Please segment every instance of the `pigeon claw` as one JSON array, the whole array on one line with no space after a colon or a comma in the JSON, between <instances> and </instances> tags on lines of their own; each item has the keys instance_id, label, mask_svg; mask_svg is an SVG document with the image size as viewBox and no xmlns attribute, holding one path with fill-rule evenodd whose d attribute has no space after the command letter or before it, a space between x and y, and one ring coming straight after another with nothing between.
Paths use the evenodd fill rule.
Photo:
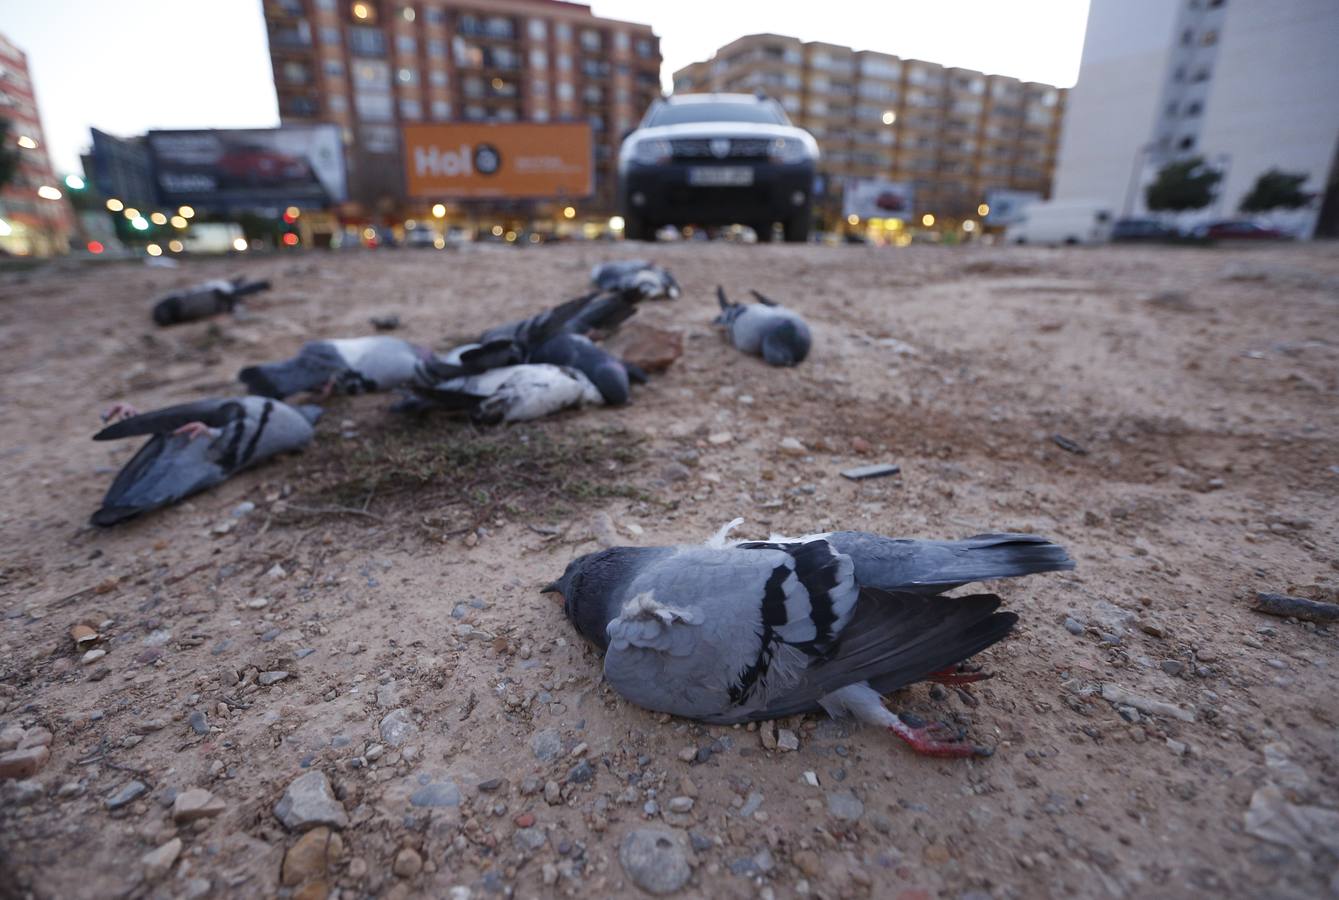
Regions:
<instances>
[{"instance_id":1,"label":"pigeon claw","mask_svg":"<svg viewBox=\"0 0 1339 900\"><path fill-rule=\"evenodd\" d=\"M108 424L137 416L139 412L135 407L128 403L116 402L104 412L101 415L102 422Z\"/></svg>"},{"instance_id":2,"label":"pigeon claw","mask_svg":"<svg viewBox=\"0 0 1339 900\"><path fill-rule=\"evenodd\" d=\"M191 441L201 437L213 434L213 430L203 422L193 421L185 424L176 429L173 433L175 435L187 435Z\"/></svg>"},{"instance_id":3,"label":"pigeon claw","mask_svg":"<svg viewBox=\"0 0 1339 900\"><path fill-rule=\"evenodd\" d=\"M940 758L965 758L990 756L994 752L991 748L975 746L966 740L963 733L942 722L926 723L913 715L896 717L895 723L888 726L888 730L904 741L916 752L922 755Z\"/></svg>"},{"instance_id":4,"label":"pigeon claw","mask_svg":"<svg viewBox=\"0 0 1339 900\"><path fill-rule=\"evenodd\" d=\"M947 669L927 675L926 680L948 686L960 686L992 678L992 673L980 671L967 671L958 666Z\"/></svg>"}]
</instances>

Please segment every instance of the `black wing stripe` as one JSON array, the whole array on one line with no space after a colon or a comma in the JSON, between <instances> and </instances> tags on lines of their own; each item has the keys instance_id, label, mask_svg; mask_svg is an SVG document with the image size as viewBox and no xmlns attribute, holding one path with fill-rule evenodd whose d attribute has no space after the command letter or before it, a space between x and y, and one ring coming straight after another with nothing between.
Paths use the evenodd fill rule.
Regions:
<instances>
[{"instance_id":1,"label":"black wing stripe","mask_svg":"<svg viewBox=\"0 0 1339 900\"><path fill-rule=\"evenodd\" d=\"M793 573L789 566L777 566L771 573L765 587L761 608L762 622L759 637L759 650L755 661L740 672L735 684L728 689L728 694L733 705L745 703L757 686L758 682L770 667L775 645L779 641L773 629L786 624L784 581Z\"/></svg>"},{"instance_id":2,"label":"black wing stripe","mask_svg":"<svg viewBox=\"0 0 1339 900\"><path fill-rule=\"evenodd\" d=\"M259 441L267 425L274 406L273 401L266 401L263 407L259 422L253 435L242 454L240 465L244 466L249 463L254 455ZM244 429L239 428L238 435L239 442Z\"/></svg>"}]
</instances>

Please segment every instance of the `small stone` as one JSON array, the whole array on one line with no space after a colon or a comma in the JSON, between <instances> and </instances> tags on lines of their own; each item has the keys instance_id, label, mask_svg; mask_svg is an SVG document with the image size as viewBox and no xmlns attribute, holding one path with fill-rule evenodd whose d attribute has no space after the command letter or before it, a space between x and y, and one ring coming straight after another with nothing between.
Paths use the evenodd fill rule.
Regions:
<instances>
[{"instance_id":1,"label":"small stone","mask_svg":"<svg viewBox=\"0 0 1339 900\"><path fill-rule=\"evenodd\" d=\"M779 446L782 452L789 455L802 456L808 452L806 447L797 439L793 437L785 437L780 442Z\"/></svg>"},{"instance_id":2,"label":"small stone","mask_svg":"<svg viewBox=\"0 0 1339 900\"><path fill-rule=\"evenodd\" d=\"M1165 638L1168 633L1167 629L1159 623L1146 620L1142 620L1137 623L1137 627L1144 633L1156 638Z\"/></svg>"},{"instance_id":3,"label":"small stone","mask_svg":"<svg viewBox=\"0 0 1339 900\"><path fill-rule=\"evenodd\" d=\"M493 778L480 782L477 786L480 791L486 793L496 792L506 784L505 780L501 778Z\"/></svg>"},{"instance_id":4,"label":"small stone","mask_svg":"<svg viewBox=\"0 0 1339 900\"><path fill-rule=\"evenodd\" d=\"M718 432L709 435L707 439L709 444L716 445L721 445L729 443L734 439L732 434L728 432Z\"/></svg>"},{"instance_id":5,"label":"small stone","mask_svg":"<svg viewBox=\"0 0 1339 900\"><path fill-rule=\"evenodd\" d=\"M1185 664L1179 660L1171 659L1165 659L1160 664L1160 668L1169 675L1175 676L1181 674L1185 669Z\"/></svg>"},{"instance_id":6,"label":"small stone","mask_svg":"<svg viewBox=\"0 0 1339 900\"><path fill-rule=\"evenodd\" d=\"M454 807L459 806L461 802L461 794L457 786L452 781L445 781L428 784L420 788L411 795L410 800L411 805L417 807L435 808Z\"/></svg>"},{"instance_id":7,"label":"small stone","mask_svg":"<svg viewBox=\"0 0 1339 900\"><path fill-rule=\"evenodd\" d=\"M536 819L532 813L522 813L513 818L513 823L519 828L530 828L535 825Z\"/></svg>"},{"instance_id":8,"label":"small stone","mask_svg":"<svg viewBox=\"0 0 1339 900\"><path fill-rule=\"evenodd\" d=\"M137 780L132 780L124 785L105 801L106 807L110 810L118 809L127 805L146 792L147 788L145 784Z\"/></svg>"},{"instance_id":9,"label":"small stone","mask_svg":"<svg viewBox=\"0 0 1339 900\"><path fill-rule=\"evenodd\" d=\"M311 771L300 776L288 785L283 795L273 809L274 815L291 831L303 831L322 825L340 829L347 827L348 817L341 803L335 798L328 779L322 771Z\"/></svg>"},{"instance_id":10,"label":"small stone","mask_svg":"<svg viewBox=\"0 0 1339 900\"><path fill-rule=\"evenodd\" d=\"M81 664L88 665L93 663L107 655L107 650L100 648L95 648L85 652L81 658Z\"/></svg>"},{"instance_id":11,"label":"small stone","mask_svg":"<svg viewBox=\"0 0 1339 900\"><path fill-rule=\"evenodd\" d=\"M792 861L803 874L809 877L816 877L823 871L818 855L814 850L802 849L793 854Z\"/></svg>"},{"instance_id":12,"label":"small stone","mask_svg":"<svg viewBox=\"0 0 1339 900\"><path fill-rule=\"evenodd\" d=\"M46 792L46 787L41 781L34 779L26 779L13 782L12 795L12 801L15 806L26 806L42 798Z\"/></svg>"},{"instance_id":13,"label":"small stone","mask_svg":"<svg viewBox=\"0 0 1339 900\"><path fill-rule=\"evenodd\" d=\"M566 779L568 783L572 783L577 784L589 782L595 777L595 771L588 761L582 760L568 771Z\"/></svg>"},{"instance_id":14,"label":"small stone","mask_svg":"<svg viewBox=\"0 0 1339 900\"><path fill-rule=\"evenodd\" d=\"M551 762L555 760L561 755L562 747L561 737L556 729L545 729L538 732L531 738L530 745L534 756L544 762Z\"/></svg>"},{"instance_id":15,"label":"small stone","mask_svg":"<svg viewBox=\"0 0 1339 900\"><path fill-rule=\"evenodd\" d=\"M874 464L842 470L840 474L849 480L856 481L895 475L900 473L900 466L896 464Z\"/></svg>"},{"instance_id":16,"label":"small stone","mask_svg":"<svg viewBox=\"0 0 1339 900\"><path fill-rule=\"evenodd\" d=\"M694 746L690 746L682 749L678 752L677 756L679 760L688 763L693 762L697 756L698 748Z\"/></svg>"},{"instance_id":17,"label":"small stone","mask_svg":"<svg viewBox=\"0 0 1339 900\"><path fill-rule=\"evenodd\" d=\"M547 836L542 828L532 827L524 827L518 829L513 835L513 845L522 852L536 852L545 846L547 842Z\"/></svg>"},{"instance_id":18,"label":"small stone","mask_svg":"<svg viewBox=\"0 0 1339 900\"><path fill-rule=\"evenodd\" d=\"M401 849L396 855L393 865L394 874L402 878L413 878L423 869L423 860L419 853L412 848L405 847Z\"/></svg>"},{"instance_id":19,"label":"small stone","mask_svg":"<svg viewBox=\"0 0 1339 900\"><path fill-rule=\"evenodd\" d=\"M837 819L848 822L856 822L864 815L864 804L850 792L831 792L827 794L826 800L828 813Z\"/></svg>"},{"instance_id":20,"label":"small stone","mask_svg":"<svg viewBox=\"0 0 1339 900\"><path fill-rule=\"evenodd\" d=\"M219 815L226 809L226 804L207 790L200 788L191 788L176 795L173 803L172 816L175 824L187 824L194 821Z\"/></svg>"},{"instance_id":21,"label":"small stone","mask_svg":"<svg viewBox=\"0 0 1339 900\"><path fill-rule=\"evenodd\" d=\"M246 606L251 609L257 610L262 609L268 606L270 601L265 597L258 597L250 600L246 603Z\"/></svg>"},{"instance_id":22,"label":"small stone","mask_svg":"<svg viewBox=\"0 0 1339 900\"><path fill-rule=\"evenodd\" d=\"M1078 636L1084 634L1084 625L1077 620L1071 617L1066 617L1063 624L1065 629L1072 634Z\"/></svg>"},{"instance_id":23,"label":"small stone","mask_svg":"<svg viewBox=\"0 0 1339 900\"><path fill-rule=\"evenodd\" d=\"M10 751L16 749L25 736L25 729L15 723L11 723L0 730L0 753L5 753Z\"/></svg>"},{"instance_id":24,"label":"small stone","mask_svg":"<svg viewBox=\"0 0 1339 900\"><path fill-rule=\"evenodd\" d=\"M778 749L784 752L797 751L799 748L799 740L795 732L789 729L779 729L777 736L777 745Z\"/></svg>"},{"instance_id":25,"label":"small stone","mask_svg":"<svg viewBox=\"0 0 1339 900\"><path fill-rule=\"evenodd\" d=\"M45 744L13 750L0 756L0 779L18 779L27 778L37 773L45 765L49 758L49 749Z\"/></svg>"},{"instance_id":26,"label":"small stone","mask_svg":"<svg viewBox=\"0 0 1339 900\"><path fill-rule=\"evenodd\" d=\"M408 710L401 708L393 711L385 716L381 721L379 727L380 736L384 742L394 748L400 747L413 737L418 732L418 728L413 722Z\"/></svg>"},{"instance_id":27,"label":"small stone","mask_svg":"<svg viewBox=\"0 0 1339 900\"><path fill-rule=\"evenodd\" d=\"M803 778L806 784L812 787L819 787L819 781L815 772L811 771L805 771L803 774Z\"/></svg>"},{"instance_id":28,"label":"small stone","mask_svg":"<svg viewBox=\"0 0 1339 900\"><path fill-rule=\"evenodd\" d=\"M204 711L197 710L192 712L188 718L188 723L194 733L198 735L207 735L210 731L207 715Z\"/></svg>"},{"instance_id":29,"label":"small stone","mask_svg":"<svg viewBox=\"0 0 1339 900\"><path fill-rule=\"evenodd\" d=\"M694 805L694 800L686 796L678 796L670 799L668 803L668 807L671 812L683 814L691 811Z\"/></svg>"},{"instance_id":30,"label":"small stone","mask_svg":"<svg viewBox=\"0 0 1339 900\"><path fill-rule=\"evenodd\" d=\"M181 839L175 837L154 850L144 854L141 858L146 880L150 882L156 882L166 876L177 859L182 849L183 843Z\"/></svg>"},{"instance_id":31,"label":"small stone","mask_svg":"<svg viewBox=\"0 0 1339 900\"><path fill-rule=\"evenodd\" d=\"M549 805L558 805L562 800L560 787L555 780L550 780L545 783L543 792L545 800Z\"/></svg>"},{"instance_id":32,"label":"small stone","mask_svg":"<svg viewBox=\"0 0 1339 900\"><path fill-rule=\"evenodd\" d=\"M383 756L385 749L381 744L373 744L366 747L363 755L366 760L373 762L377 761Z\"/></svg>"},{"instance_id":33,"label":"small stone","mask_svg":"<svg viewBox=\"0 0 1339 900\"><path fill-rule=\"evenodd\" d=\"M682 832L649 827L630 830L622 841L619 850L619 861L625 873L641 890L660 896L671 894L683 887L692 876Z\"/></svg>"},{"instance_id":34,"label":"small stone","mask_svg":"<svg viewBox=\"0 0 1339 900\"><path fill-rule=\"evenodd\" d=\"M285 680L291 676L289 672L281 670L274 670L262 672L257 676L257 683L263 686L269 686Z\"/></svg>"},{"instance_id":35,"label":"small stone","mask_svg":"<svg viewBox=\"0 0 1339 900\"><path fill-rule=\"evenodd\" d=\"M27 749L37 747L49 747L53 739L53 735L48 729L39 726L27 731L18 745L18 749Z\"/></svg>"},{"instance_id":36,"label":"small stone","mask_svg":"<svg viewBox=\"0 0 1339 900\"><path fill-rule=\"evenodd\" d=\"M342 851L343 843L341 838L326 827L317 827L305 833L285 854L281 870L281 885L290 887L298 885L311 879L324 876L330 867L335 865Z\"/></svg>"}]
</instances>

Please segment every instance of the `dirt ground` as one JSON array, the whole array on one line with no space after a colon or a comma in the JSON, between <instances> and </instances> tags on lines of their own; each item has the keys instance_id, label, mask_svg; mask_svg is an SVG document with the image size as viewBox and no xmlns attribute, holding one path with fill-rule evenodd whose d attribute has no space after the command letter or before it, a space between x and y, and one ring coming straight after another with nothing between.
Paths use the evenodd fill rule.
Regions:
<instances>
[{"instance_id":1,"label":"dirt ground","mask_svg":"<svg viewBox=\"0 0 1339 900\"><path fill-rule=\"evenodd\" d=\"M682 300L645 304L636 320L682 331L686 354L620 409L589 409L486 435L445 417L412 424L390 413L387 395L332 399L308 452L272 461L188 502L107 531L85 524L134 442L94 444L98 412L117 399L145 408L233 392L240 365L290 355L305 338L366 334L370 315L398 313L402 335L434 346L580 293L592 263L643 248L605 245L356 253L191 262L171 271L126 264L0 273L0 733L50 746L50 759L28 780L0 782L0 897L638 897L618 850L629 831L656 824L677 835L659 874L692 866L681 896L790 898L1299 897L1339 896L1339 677L1334 629L1251 612L1256 590L1334 598L1339 511L1339 257L1329 245L1221 249L843 248L682 244L654 248L686 289ZM979 657L995 678L960 690L918 685L891 698L893 708L960 724L996 754L973 762L920 759L889 736L812 716L776 724L798 737L798 750L776 750L773 729L705 727L635 709L601 685L599 664L539 588L600 543L698 543L737 515L745 538L843 528L938 539L998 530L1039 532L1067 545L1077 570L991 585L1022 618L1016 634ZM728 348L711 329L715 285L759 289L806 314L816 335L812 358L794 370L773 370ZM153 295L202 278L244 273L275 282L244 317L155 330L148 316ZM337 837L298 838L273 811L290 782L315 771L333 784ZM418 474L405 473L401 442L503 459L492 485L421 456ZM522 474L555 471L549 453L570 453L573 477L552 491ZM899 477L851 483L838 471L874 461L900 464ZM69 634L82 621L101 634L87 663ZM383 456L396 477L376 478Z\"/></svg>"}]
</instances>

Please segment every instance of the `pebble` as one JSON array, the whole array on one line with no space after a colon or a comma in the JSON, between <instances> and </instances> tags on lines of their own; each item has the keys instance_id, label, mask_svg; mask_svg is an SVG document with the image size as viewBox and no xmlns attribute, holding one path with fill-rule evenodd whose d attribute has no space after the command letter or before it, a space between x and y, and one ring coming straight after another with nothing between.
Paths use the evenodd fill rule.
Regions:
<instances>
[{"instance_id":1,"label":"pebble","mask_svg":"<svg viewBox=\"0 0 1339 900\"><path fill-rule=\"evenodd\" d=\"M11 723L0 730L0 753L4 753L16 749L26 734L25 729L15 723Z\"/></svg>"},{"instance_id":2,"label":"pebble","mask_svg":"<svg viewBox=\"0 0 1339 900\"><path fill-rule=\"evenodd\" d=\"M81 664L88 665L107 655L107 650L100 648L95 648L85 652L81 658Z\"/></svg>"},{"instance_id":3,"label":"pebble","mask_svg":"<svg viewBox=\"0 0 1339 900\"><path fill-rule=\"evenodd\" d=\"M523 813L514 817L513 822L518 828L530 828L535 825L536 819L532 813Z\"/></svg>"},{"instance_id":4,"label":"pebble","mask_svg":"<svg viewBox=\"0 0 1339 900\"><path fill-rule=\"evenodd\" d=\"M695 801L691 798L686 796L677 796L669 800L668 807L671 812L678 813L686 813L692 810Z\"/></svg>"},{"instance_id":5,"label":"pebble","mask_svg":"<svg viewBox=\"0 0 1339 900\"><path fill-rule=\"evenodd\" d=\"M418 728L413 722L407 709L402 708L394 710L382 719L379 726L379 732L383 741L392 747L398 748L408 741L418 732Z\"/></svg>"},{"instance_id":6,"label":"pebble","mask_svg":"<svg viewBox=\"0 0 1339 900\"><path fill-rule=\"evenodd\" d=\"M710 444L718 446L729 443L734 439L732 434L728 432L718 432L709 435L707 439Z\"/></svg>"},{"instance_id":7,"label":"pebble","mask_svg":"<svg viewBox=\"0 0 1339 900\"><path fill-rule=\"evenodd\" d=\"M146 792L147 788L143 781L133 780L123 786L107 799L105 805L111 811L125 806Z\"/></svg>"},{"instance_id":8,"label":"pebble","mask_svg":"<svg viewBox=\"0 0 1339 900\"><path fill-rule=\"evenodd\" d=\"M625 873L639 888L653 895L662 896L676 892L686 884L691 875L682 833L660 828L636 828L627 833L619 847L619 861Z\"/></svg>"},{"instance_id":9,"label":"pebble","mask_svg":"<svg viewBox=\"0 0 1339 900\"><path fill-rule=\"evenodd\" d=\"M851 792L831 792L827 794L826 801L828 813L837 819L848 822L856 822L864 815L864 804Z\"/></svg>"},{"instance_id":10,"label":"pebble","mask_svg":"<svg viewBox=\"0 0 1339 900\"><path fill-rule=\"evenodd\" d=\"M782 452L791 455L803 455L808 452L804 444L794 437L785 437L780 442L779 446Z\"/></svg>"},{"instance_id":11,"label":"pebble","mask_svg":"<svg viewBox=\"0 0 1339 900\"><path fill-rule=\"evenodd\" d=\"M694 746L690 746L682 749L678 752L677 756L680 761L691 763L696 759L698 752L698 748Z\"/></svg>"},{"instance_id":12,"label":"pebble","mask_svg":"<svg viewBox=\"0 0 1339 900\"><path fill-rule=\"evenodd\" d=\"M317 827L304 834L285 854L281 870L281 885L288 887L299 885L311 879L325 875L328 870L336 864L343 851L343 842L338 834L325 827Z\"/></svg>"},{"instance_id":13,"label":"pebble","mask_svg":"<svg viewBox=\"0 0 1339 900\"><path fill-rule=\"evenodd\" d=\"M1071 617L1066 617L1064 621L1064 628L1070 633L1077 636L1083 634L1085 629L1082 623Z\"/></svg>"},{"instance_id":14,"label":"pebble","mask_svg":"<svg viewBox=\"0 0 1339 900\"><path fill-rule=\"evenodd\" d=\"M13 750L0 756L0 779L20 779L27 778L37 773L45 765L49 758L49 748L44 745L36 745Z\"/></svg>"},{"instance_id":15,"label":"pebble","mask_svg":"<svg viewBox=\"0 0 1339 900\"><path fill-rule=\"evenodd\" d=\"M394 859L393 868L394 874L402 878L413 878L423 869L423 860L419 853L412 848L401 848Z\"/></svg>"},{"instance_id":16,"label":"pebble","mask_svg":"<svg viewBox=\"0 0 1339 900\"><path fill-rule=\"evenodd\" d=\"M47 729L40 726L29 730L25 733L18 745L18 749L25 749L43 746L49 746L53 739L53 734Z\"/></svg>"},{"instance_id":17,"label":"pebble","mask_svg":"<svg viewBox=\"0 0 1339 900\"><path fill-rule=\"evenodd\" d=\"M206 713L199 710L192 712L188 718L188 724L196 735L207 735L211 731Z\"/></svg>"},{"instance_id":18,"label":"pebble","mask_svg":"<svg viewBox=\"0 0 1339 900\"><path fill-rule=\"evenodd\" d=\"M577 784L589 782L595 777L595 771L588 761L583 760L568 771L566 779L568 783L575 783Z\"/></svg>"},{"instance_id":19,"label":"pebble","mask_svg":"<svg viewBox=\"0 0 1339 900\"><path fill-rule=\"evenodd\" d=\"M1167 659L1160 663L1161 670L1169 675L1175 676L1181 674L1185 669L1185 664L1179 660Z\"/></svg>"},{"instance_id":20,"label":"pebble","mask_svg":"<svg viewBox=\"0 0 1339 900\"><path fill-rule=\"evenodd\" d=\"M513 835L513 845L522 852L535 852L543 848L547 842L547 836L542 828L532 827L524 827L516 830Z\"/></svg>"},{"instance_id":21,"label":"pebble","mask_svg":"<svg viewBox=\"0 0 1339 900\"><path fill-rule=\"evenodd\" d=\"M811 771L805 771L803 774L803 779L808 786L819 787L819 781L815 772Z\"/></svg>"},{"instance_id":22,"label":"pebble","mask_svg":"<svg viewBox=\"0 0 1339 900\"><path fill-rule=\"evenodd\" d=\"M187 824L200 819L211 818L220 814L226 809L226 804L206 789L198 788L191 788L176 795L173 802L172 817L176 824Z\"/></svg>"},{"instance_id":23,"label":"pebble","mask_svg":"<svg viewBox=\"0 0 1339 900\"><path fill-rule=\"evenodd\" d=\"M270 601L265 597L259 597L249 600L246 604L246 606L251 609L262 609L268 606Z\"/></svg>"},{"instance_id":24,"label":"pebble","mask_svg":"<svg viewBox=\"0 0 1339 900\"><path fill-rule=\"evenodd\" d=\"M323 824L340 830L348 826L348 817L342 805L334 796L329 781L323 772L311 771L299 777L289 784L280 800L273 809L274 815L291 831L304 831Z\"/></svg>"},{"instance_id":25,"label":"pebble","mask_svg":"<svg viewBox=\"0 0 1339 900\"><path fill-rule=\"evenodd\" d=\"M550 780L545 783L543 792L545 800L549 805L558 805L561 801L561 788L555 780Z\"/></svg>"},{"instance_id":26,"label":"pebble","mask_svg":"<svg viewBox=\"0 0 1339 900\"><path fill-rule=\"evenodd\" d=\"M290 676L289 672L282 670L274 670L260 673L257 677L257 683L263 686L269 686L285 680Z\"/></svg>"},{"instance_id":27,"label":"pebble","mask_svg":"<svg viewBox=\"0 0 1339 900\"><path fill-rule=\"evenodd\" d=\"M146 880L150 882L158 881L168 873L180 854L183 844L182 839L174 837L156 849L144 854L141 858Z\"/></svg>"},{"instance_id":28,"label":"pebble","mask_svg":"<svg viewBox=\"0 0 1339 900\"><path fill-rule=\"evenodd\" d=\"M799 740L795 732L789 729L780 729L777 734L777 745L778 749L784 752L791 751L797 751L799 748Z\"/></svg>"},{"instance_id":29,"label":"pebble","mask_svg":"<svg viewBox=\"0 0 1339 900\"><path fill-rule=\"evenodd\" d=\"M544 762L551 762L555 760L561 755L562 749L561 737L556 729L543 729L531 737L530 746L535 757Z\"/></svg>"},{"instance_id":30,"label":"pebble","mask_svg":"<svg viewBox=\"0 0 1339 900\"><path fill-rule=\"evenodd\" d=\"M749 818L760 808L764 800L764 795L760 792L755 791L749 794L744 804L739 811L739 815L743 818Z\"/></svg>"},{"instance_id":31,"label":"pebble","mask_svg":"<svg viewBox=\"0 0 1339 900\"><path fill-rule=\"evenodd\" d=\"M802 849L792 855L792 861L803 874L809 877L817 877L823 870L818 855L814 850Z\"/></svg>"},{"instance_id":32,"label":"pebble","mask_svg":"<svg viewBox=\"0 0 1339 900\"><path fill-rule=\"evenodd\" d=\"M413 793L410 798L411 805L417 807L438 808L459 806L462 798L458 787L451 781L445 781L428 784L422 787Z\"/></svg>"},{"instance_id":33,"label":"pebble","mask_svg":"<svg viewBox=\"0 0 1339 900\"><path fill-rule=\"evenodd\" d=\"M45 795L46 791L45 785L41 781L34 779L25 779L14 782L12 794L12 803L16 806L26 806L36 801Z\"/></svg>"}]
</instances>

